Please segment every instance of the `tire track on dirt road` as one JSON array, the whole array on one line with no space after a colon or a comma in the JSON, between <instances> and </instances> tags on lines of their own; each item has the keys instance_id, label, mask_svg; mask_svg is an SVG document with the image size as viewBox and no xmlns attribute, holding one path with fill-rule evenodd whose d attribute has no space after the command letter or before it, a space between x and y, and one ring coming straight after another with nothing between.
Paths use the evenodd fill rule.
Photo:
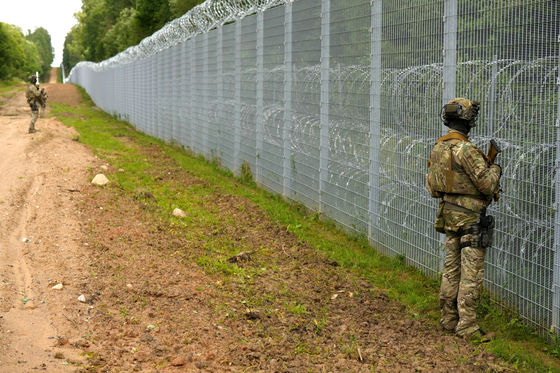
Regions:
<instances>
[{"instance_id":1,"label":"tire track on dirt road","mask_svg":"<svg viewBox=\"0 0 560 373\"><path fill-rule=\"evenodd\" d=\"M0 372L27 372L31 368L46 369L50 372L64 372L69 370L59 368L61 362L55 363L52 351L56 333L44 308L37 307L38 302L35 279L29 264L29 255L33 241L32 233L29 229L29 223L36 218L35 206L31 206L29 202L39 189L44 177L36 174L37 164L28 154L28 145L38 137L26 133L28 122L27 117L2 117L0 121L0 149L6 149L0 152L0 174L2 178L0 189L0 215L2 223L2 239L0 243L1 282L2 340L2 354L0 364Z\"/></svg>"},{"instance_id":2,"label":"tire track on dirt road","mask_svg":"<svg viewBox=\"0 0 560 373\"><path fill-rule=\"evenodd\" d=\"M2 273L7 279L8 289L11 293L8 297L11 308L3 314L3 331L10 336L10 342L9 349L14 360L12 363L25 364L32 361L29 357L34 356L33 360L39 360L34 367L47 368L48 361L53 359L50 350L55 338L56 331L53 327L45 310L36 306L40 301L37 297L38 293L35 288L35 281L28 263L28 258L33 237L28 237L28 224L34 217L33 207L26 203L39 188L41 177L32 181L28 182L20 192L21 199L15 207L9 217L12 223L7 228L7 239L2 246L2 263L9 268L9 273ZM13 366L3 365L0 370L7 369L6 371L15 372L17 368Z\"/></svg>"}]
</instances>

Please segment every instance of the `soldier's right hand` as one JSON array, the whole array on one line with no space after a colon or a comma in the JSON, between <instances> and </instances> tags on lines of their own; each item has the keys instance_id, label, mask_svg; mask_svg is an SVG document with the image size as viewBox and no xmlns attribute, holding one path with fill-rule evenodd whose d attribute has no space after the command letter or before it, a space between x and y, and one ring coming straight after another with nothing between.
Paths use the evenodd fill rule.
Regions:
<instances>
[{"instance_id":1,"label":"soldier's right hand","mask_svg":"<svg viewBox=\"0 0 560 373\"><path fill-rule=\"evenodd\" d=\"M500 173L499 176L500 179L502 175L502 169L500 165L493 163L495 164L493 164L489 167L494 167L494 166L498 168Z\"/></svg>"}]
</instances>

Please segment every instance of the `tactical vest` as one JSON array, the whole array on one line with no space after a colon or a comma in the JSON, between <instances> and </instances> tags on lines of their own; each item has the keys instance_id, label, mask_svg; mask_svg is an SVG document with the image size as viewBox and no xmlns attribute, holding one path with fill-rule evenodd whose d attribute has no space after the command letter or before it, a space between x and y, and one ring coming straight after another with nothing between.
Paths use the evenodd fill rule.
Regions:
<instances>
[{"instance_id":1,"label":"tactical vest","mask_svg":"<svg viewBox=\"0 0 560 373\"><path fill-rule=\"evenodd\" d=\"M457 193L457 188L453 188L455 177L455 171L458 167L453 160L452 147L462 141L471 142L464 136L457 133L451 133L439 138L436 142L436 146L432 152L428 163L429 173L426 175L428 188L432 196L436 198L441 198L444 193ZM448 140L452 140L438 146L438 144Z\"/></svg>"},{"instance_id":2,"label":"tactical vest","mask_svg":"<svg viewBox=\"0 0 560 373\"><path fill-rule=\"evenodd\" d=\"M486 196L478 190L476 186L465 172L453 152L453 148L462 141L471 143L466 137L458 133L451 133L438 139L428 162L429 171L426 177L427 187L432 197L437 198L442 198L444 200L473 211L479 211L485 206L489 204ZM479 153L484 157L483 153Z\"/></svg>"}]
</instances>

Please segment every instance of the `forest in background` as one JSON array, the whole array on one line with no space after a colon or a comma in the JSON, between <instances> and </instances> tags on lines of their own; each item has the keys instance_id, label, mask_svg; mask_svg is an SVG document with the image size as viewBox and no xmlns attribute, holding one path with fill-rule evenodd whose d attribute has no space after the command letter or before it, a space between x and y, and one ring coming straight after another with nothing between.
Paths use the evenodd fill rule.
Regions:
<instances>
[{"instance_id":1,"label":"forest in background","mask_svg":"<svg viewBox=\"0 0 560 373\"><path fill-rule=\"evenodd\" d=\"M125 50L129 47L139 44L142 40L162 28L167 23L183 15L194 7L204 2L204 0L82 0L82 10L75 14L78 22L70 31L65 38L63 53L63 62L64 68L68 73L79 61L86 61L99 62L109 58Z\"/></svg>"},{"instance_id":2,"label":"forest in background","mask_svg":"<svg viewBox=\"0 0 560 373\"><path fill-rule=\"evenodd\" d=\"M20 27L6 23L0 22L0 80L21 79L25 79L25 77L38 71L41 83L49 80L50 74L50 67L54 58L54 51L51 41L51 37L47 30L41 27L36 29L32 32L29 29L26 36Z\"/></svg>"}]
</instances>

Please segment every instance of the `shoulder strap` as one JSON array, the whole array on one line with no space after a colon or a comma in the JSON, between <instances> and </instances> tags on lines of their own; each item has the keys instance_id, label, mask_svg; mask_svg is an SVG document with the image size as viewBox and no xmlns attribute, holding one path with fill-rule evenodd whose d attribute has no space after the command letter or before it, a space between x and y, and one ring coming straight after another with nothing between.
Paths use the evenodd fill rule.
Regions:
<instances>
[{"instance_id":1,"label":"shoulder strap","mask_svg":"<svg viewBox=\"0 0 560 373\"><path fill-rule=\"evenodd\" d=\"M447 188L446 193L451 193L452 190L455 173L452 169L452 154L453 154L451 149L449 149L450 154L449 155L448 159L448 163L446 171L446 184Z\"/></svg>"},{"instance_id":2,"label":"shoulder strap","mask_svg":"<svg viewBox=\"0 0 560 373\"><path fill-rule=\"evenodd\" d=\"M450 139L454 139L464 141L471 143L470 142L464 135L457 133L450 133L448 134L443 136L439 138L436 142L436 144L440 142L445 141ZM453 180L453 175L452 177L450 173L449 175L449 170L451 173L451 163L449 163L449 167L448 171L447 180ZM430 168L431 164L431 155L428 161L428 168Z\"/></svg>"},{"instance_id":3,"label":"shoulder strap","mask_svg":"<svg viewBox=\"0 0 560 373\"><path fill-rule=\"evenodd\" d=\"M450 133L448 134L443 136L439 138L436 142L436 144L440 142L445 141L450 139L454 139L470 142L464 135L457 133Z\"/></svg>"}]
</instances>

